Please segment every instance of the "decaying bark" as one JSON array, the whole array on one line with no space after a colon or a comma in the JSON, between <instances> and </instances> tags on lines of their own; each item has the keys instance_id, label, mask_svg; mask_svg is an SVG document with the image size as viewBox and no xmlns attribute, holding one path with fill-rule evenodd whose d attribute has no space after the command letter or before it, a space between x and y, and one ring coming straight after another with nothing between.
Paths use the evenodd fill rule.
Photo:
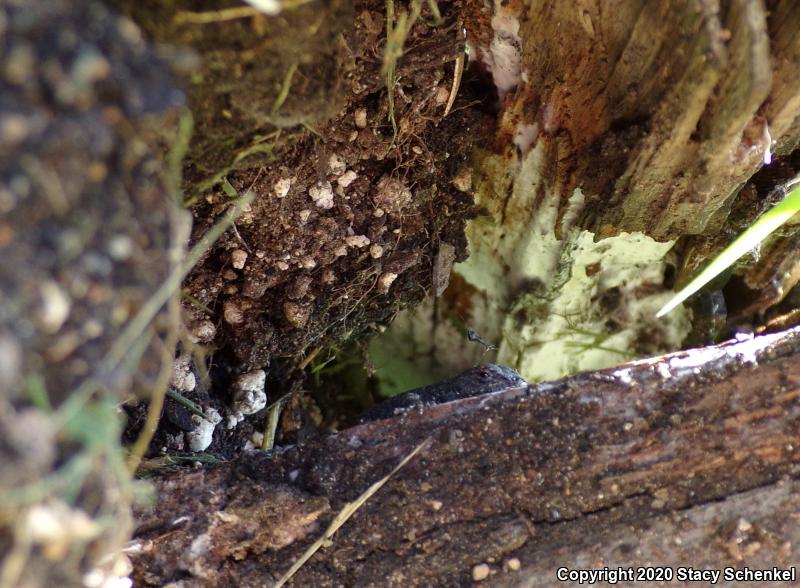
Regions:
<instances>
[{"instance_id":1,"label":"decaying bark","mask_svg":"<svg viewBox=\"0 0 800 588\"><path fill-rule=\"evenodd\" d=\"M720 2L654 0L647 2L496 2L491 9L473 2L467 28L479 61L485 64L502 94L494 142L477 155L472 179L477 203L486 216L467 226L470 258L455 267L456 278L434 314L432 307L394 324L398 335L389 342L414 365L423 363L435 347L439 361L452 369L462 370L483 351L470 345L442 345L455 339L449 315L456 313L498 348L497 359L532 380L552 379L568 373L614 365L626 357L642 357L678 348L689 338L698 339L691 327L707 318L684 307L658 321L652 317L674 287L681 287L782 195L772 189L800 171L791 153L798 141L797 67L800 42L792 32L800 22L797 3L740 0ZM761 256L747 257L726 297L732 327L779 303L799 280L795 226L786 228L762 246ZM720 330L727 330L723 310Z\"/></svg>"},{"instance_id":2,"label":"decaying bark","mask_svg":"<svg viewBox=\"0 0 800 588\"><path fill-rule=\"evenodd\" d=\"M792 521L798 502L792 477L800 474L800 330L671 355L534 386L516 386L372 422L275 453L253 453L210 470L169 476L158 482L160 497L157 508L140 514L135 576L141 584L156 585L181 578L188 585L270 586L323 530L346 502L352 501L426 439L428 444L339 530L330 546L314 556L293 579L295 586L380 585L412 586L463 585L488 565L491 585L553 585L557 568L624 565L785 567L797 559L798 529ZM523 570L513 571L507 562L518 558Z\"/></svg>"}]
</instances>

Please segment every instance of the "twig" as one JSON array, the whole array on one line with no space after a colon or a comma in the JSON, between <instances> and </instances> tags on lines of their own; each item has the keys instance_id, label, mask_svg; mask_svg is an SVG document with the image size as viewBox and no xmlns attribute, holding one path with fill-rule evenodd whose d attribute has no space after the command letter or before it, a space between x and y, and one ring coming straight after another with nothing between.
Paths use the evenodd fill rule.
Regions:
<instances>
[{"instance_id":1,"label":"twig","mask_svg":"<svg viewBox=\"0 0 800 588\"><path fill-rule=\"evenodd\" d=\"M168 387L166 395L171 399L187 409L191 412L207 420L209 419L198 405L174 390Z\"/></svg>"},{"instance_id":2,"label":"twig","mask_svg":"<svg viewBox=\"0 0 800 588\"><path fill-rule=\"evenodd\" d=\"M184 11L179 11L175 16L173 21L177 24L207 24L257 16L264 13L256 7L243 7L234 7L213 11L198 12Z\"/></svg>"},{"instance_id":3,"label":"twig","mask_svg":"<svg viewBox=\"0 0 800 588\"><path fill-rule=\"evenodd\" d=\"M268 412L268 415L262 441L261 449L267 451L273 449L274 445L275 436L284 399L282 396L279 400L272 404Z\"/></svg>"},{"instance_id":4,"label":"twig","mask_svg":"<svg viewBox=\"0 0 800 588\"><path fill-rule=\"evenodd\" d=\"M181 296L176 294L177 286L170 294L167 315L167 332L162 348L162 365L149 400L148 411L143 428L132 447L127 462L127 469L131 476L135 473L158 427L166 395L172 375L176 347L180 338L181 324ZM168 154L168 187L175 200L169 207L169 216L171 231L171 244L169 252L170 268L171 273L180 273L184 259L189 230L180 213L187 214L179 208L180 187L183 178L182 166L192 134L193 124L191 113L187 110L181 115L175 144Z\"/></svg>"},{"instance_id":5,"label":"twig","mask_svg":"<svg viewBox=\"0 0 800 588\"><path fill-rule=\"evenodd\" d=\"M463 74L465 58L463 53L457 57L455 62L454 77L450 93L443 116L446 117L449 113L454 103L460 87Z\"/></svg>"},{"instance_id":6,"label":"twig","mask_svg":"<svg viewBox=\"0 0 800 588\"><path fill-rule=\"evenodd\" d=\"M143 428L131 449L127 462L128 471L133 475L137 470L142 458L147 450L158 426L163 408L165 396L173 370L174 350L178 340L178 326L170 324L170 329L163 344L162 355L162 365L160 370L149 401L147 414ZM180 317L180 304L177 297L170 301L170 315L169 322L173 324L174 316ZM177 308L177 313L173 308Z\"/></svg>"},{"instance_id":7,"label":"twig","mask_svg":"<svg viewBox=\"0 0 800 588\"><path fill-rule=\"evenodd\" d=\"M286 73L279 93L272 106L271 114L276 114L281 108L289 94L293 77L298 67L298 63L294 62L289 67Z\"/></svg>"},{"instance_id":8,"label":"twig","mask_svg":"<svg viewBox=\"0 0 800 588\"><path fill-rule=\"evenodd\" d=\"M215 315L214 311L189 294L184 289L181 293L182 298L188 302L188 303L202 311L211 317Z\"/></svg>"}]
</instances>

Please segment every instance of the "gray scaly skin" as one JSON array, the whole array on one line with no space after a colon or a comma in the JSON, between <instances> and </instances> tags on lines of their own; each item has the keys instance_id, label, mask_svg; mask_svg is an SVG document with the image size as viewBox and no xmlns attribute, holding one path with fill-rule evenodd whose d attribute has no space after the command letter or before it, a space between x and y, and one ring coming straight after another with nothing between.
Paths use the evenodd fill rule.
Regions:
<instances>
[{"instance_id":1,"label":"gray scaly skin","mask_svg":"<svg viewBox=\"0 0 800 588\"><path fill-rule=\"evenodd\" d=\"M359 420L360 423L390 418L409 411L465 398L496 392L506 389L527 385L525 380L512 368L495 364L487 364L466 371L451 379L406 392L376 405L364 413Z\"/></svg>"}]
</instances>

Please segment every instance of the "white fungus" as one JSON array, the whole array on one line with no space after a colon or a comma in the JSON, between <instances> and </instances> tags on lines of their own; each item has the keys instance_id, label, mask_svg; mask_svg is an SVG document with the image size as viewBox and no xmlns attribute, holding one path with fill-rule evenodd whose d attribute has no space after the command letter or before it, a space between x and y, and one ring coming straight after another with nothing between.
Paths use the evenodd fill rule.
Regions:
<instances>
[{"instance_id":1,"label":"white fungus","mask_svg":"<svg viewBox=\"0 0 800 588\"><path fill-rule=\"evenodd\" d=\"M261 410L266 406L267 396L265 391L266 377L266 373L262 370L254 370L236 378L233 384L233 402L232 407L233 411L246 415L253 414Z\"/></svg>"},{"instance_id":2,"label":"white fungus","mask_svg":"<svg viewBox=\"0 0 800 588\"><path fill-rule=\"evenodd\" d=\"M217 410L209 407L205 411L206 419L196 415L191 416L196 427L193 431L186 433L186 439L191 450L195 452L203 451L211 445L214 430L218 424L222 421L222 418Z\"/></svg>"}]
</instances>

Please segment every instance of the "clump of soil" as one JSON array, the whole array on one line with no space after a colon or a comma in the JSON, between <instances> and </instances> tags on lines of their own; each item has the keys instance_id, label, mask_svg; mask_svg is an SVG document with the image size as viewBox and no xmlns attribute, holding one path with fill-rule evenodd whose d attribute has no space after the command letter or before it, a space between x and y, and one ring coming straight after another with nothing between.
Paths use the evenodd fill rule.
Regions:
<instances>
[{"instance_id":1,"label":"clump of soil","mask_svg":"<svg viewBox=\"0 0 800 588\"><path fill-rule=\"evenodd\" d=\"M270 371L269 400L305 386L295 372L312 357L340 342L356 340L388 323L398 311L433 293L433 261L439 249L453 247L455 260L467 257L464 224L474 211L468 171L473 148L495 125L490 109L477 108L488 96L465 80L449 115L444 116L451 93L456 91L456 60L464 57L464 38L456 20L459 3L440 3L441 21L426 8L408 35L392 81L392 102L389 98L383 55L386 38L385 3L368 1L344 5L313 2L275 17L256 16L198 24L189 22L211 6L197 3L122 3L155 40L194 49L201 65L185 77L188 96L197 124L187 164L185 191L195 218L193 239L199 239L239 195L254 193L254 201L190 274L184 286L189 329L195 340L213 351L210 383L185 392L202 406L214 406L225 419L231 408L231 379L255 369ZM232 433L220 433L208 450L226 455L241 448L265 418L262 410ZM158 446L172 447L162 436Z\"/></svg>"},{"instance_id":2,"label":"clump of soil","mask_svg":"<svg viewBox=\"0 0 800 588\"><path fill-rule=\"evenodd\" d=\"M186 163L191 193L204 181L232 166L241 167L255 166L271 159L279 144L292 143L291 129L302 124L312 125L330 119L346 103L345 76L353 61L340 37L353 23L353 8L349 0L312 1L270 18L253 8L246 17L227 18L225 9L242 10L242 3L234 0L114 0L115 4L139 24L149 38L170 48L175 65L183 74L190 107L195 120L195 131ZM269 136L276 129L288 129L281 137Z\"/></svg>"},{"instance_id":3,"label":"clump of soil","mask_svg":"<svg viewBox=\"0 0 800 588\"><path fill-rule=\"evenodd\" d=\"M451 90L453 61L464 50L454 27L433 28L421 23L411 31L397 75L394 116L398 129L396 137L391 126L380 51L383 38L383 5L356 5L356 27L343 36L352 62L339 72L345 106L334 119L297 133L295 143L273 164L228 173L227 182L239 195L252 190L257 197L249 209L186 281L186 292L200 303L189 307L195 321L212 320L217 328L216 346L230 349L242 370L266 366L272 357L298 357L314 347L360 334L371 325L389 320L398 309L423 297L431 288L432 258L442 242L456 246L460 260L465 257L464 223L471 209L471 197L452 186L452 179L467 163L482 120L471 110L457 110L443 119L445 104ZM230 195L220 188L206 195L193 209L198 237L230 203Z\"/></svg>"}]
</instances>

